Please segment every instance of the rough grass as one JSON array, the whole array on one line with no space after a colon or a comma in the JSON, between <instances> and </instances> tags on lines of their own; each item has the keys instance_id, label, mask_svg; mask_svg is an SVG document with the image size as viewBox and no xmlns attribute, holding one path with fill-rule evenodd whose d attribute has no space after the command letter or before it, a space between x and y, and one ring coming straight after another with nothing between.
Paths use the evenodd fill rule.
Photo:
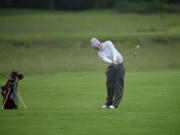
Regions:
<instances>
[{"instance_id":1,"label":"rough grass","mask_svg":"<svg viewBox=\"0 0 180 135\"><path fill-rule=\"evenodd\" d=\"M70 71L75 71L73 72L82 71L93 71L97 70L102 71L107 65L101 61L97 55L97 52L90 47L72 47L66 48L45 46L47 47L39 46L29 46L29 47L5 45L0 47L0 74L5 75L9 73L13 69L18 69L22 72L26 74L40 74L57 72ZM179 54L180 47L178 43L173 43L170 45L165 45L162 43L152 43L148 42L140 43L138 42L134 44L126 42L124 43L118 42L120 43L116 43L116 48L121 52L124 57L124 63L127 70L140 70L173 69L178 69L180 66L180 52ZM136 44L140 44L140 48L136 49ZM138 52L137 53L137 57L134 56L134 51Z\"/></svg>"},{"instance_id":2,"label":"rough grass","mask_svg":"<svg viewBox=\"0 0 180 135\"><path fill-rule=\"evenodd\" d=\"M20 92L24 100L28 107L28 111L23 109L22 105L20 105L20 109L9 111L5 110L0 112L0 130L2 135L10 135L12 134L17 135L21 134L32 135L47 135L51 134L56 135L98 135L100 134L107 135L111 134L116 135L122 134L127 135L153 135L179 135L180 131L179 127L180 121L180 112L179 105L180 101L179 96L179 90L180 70L167 70L165 71L151 71L127 72L125 84L125 93L120 108L113 110L103 110L99 108L104 102L106 94L105 85L105 79L104 72L83 72L69 73L65 72L57 74L36 75L32 76L25 76L25 80L20 81L19 88ZM1 83L5 81L1 79Z\"/></svg>"},{"instance_id":3,"label":"rough grass","mask_svg":"<svg viewBox=\"0 0 180 135\"><path fill-rule=\"evenodd\" d=\"M95 11L73 12L44 11L42 10L33 10L1 9L0 14L0 74L3 75L7 74L11 70L15 68L20 70L25 73L33 74L41 73L67 71L84 71L101 70L104 68L104 64L97 58L97 53L91 49L89 41L91 37L97 37L101 40L111 40L116 44L116 48L123 54L125 61L126 68L129 70L161 69L178 68L180 67L179 53L180 33L179 34L180 23L179 14L156 14L152 15L130 14L118 14L111 11ZM134 48L138 43L141 46L138 50ZM136 58L132 55L136 50L138 54Z\"/></svg>"},{"instance_id":4,"label":"rough grass","mask_svg":"<svg viewBox=\"0 0 180 135\"><path fill-rule=\"evenodd\" d=\"M157 38L157 36L164 39L175 39L179 41L180 34L179 30L180 24L179 14L157 14L151 15L129 14L118 14L111 11L97 11L71 12L57 12L29 10L12 10L2 9L0 12L0 41L24 43L51 42L63 43L70 44L74 45L79 43L85 43L89 42L89 37L96 36L102 39L110 39L115 41L124 40L132 40L151 39Z\"/></svg>"},{"instance_id":5,"label":"rough grass","mask_svg":"<svg viewBox=\"0 0 180 135\"><path fill-rule=\"evenodd\" d=\"M121 52L124 57L127 70L165 69L174 69L180 67L179 53L180 33L179 34L180 23L179 14L154 14L150 15L134 14L118 14L111 11L95 11L73 12L44 11L42 10L29 10L1 9L0 14L0 74L3 75L7 74L11 70L15 68L20 70L25 73L31 74L69 71L86 71L101 70L104 68L104 64L99 60L95 51L91 49L89 41L91 37L97 37L101 40L111 40L116 44L116 48ZM136 58L132 55L136 50L138 54ZM138 44L141 46L138 50L134 48Z\"/></svg>"}]
</instances>

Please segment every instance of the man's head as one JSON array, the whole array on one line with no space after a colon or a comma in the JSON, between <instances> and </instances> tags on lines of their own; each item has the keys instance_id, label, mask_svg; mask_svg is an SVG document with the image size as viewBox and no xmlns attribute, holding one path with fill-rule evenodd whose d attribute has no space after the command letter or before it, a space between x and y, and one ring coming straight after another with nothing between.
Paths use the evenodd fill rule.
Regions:
<instances>
[{"instance_id":1,"label":"man's head","mask_svg":"<svg viewBox=\"0 0 180 135\"><path fill-rule=\"evenodd\" d=\"M96 38L91 38L91 45L94 49L99 50L100 50L102 46L100 41Z\"/></svg>"}]
</instances>

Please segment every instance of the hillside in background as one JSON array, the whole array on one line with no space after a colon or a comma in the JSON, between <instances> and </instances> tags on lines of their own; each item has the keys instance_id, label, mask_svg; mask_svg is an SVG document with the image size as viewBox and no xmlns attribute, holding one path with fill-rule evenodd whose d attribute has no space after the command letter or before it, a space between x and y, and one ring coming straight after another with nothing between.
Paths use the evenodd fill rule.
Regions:
<instances>
[{"instance_id":1,"label":"hillside in background","mask_svg":"<svg viewBox=\"0 0 180 135\"><path fill-rule=\"evenodd\" d=\"M132 14L119 14L115 13L110 10L100 11L68 12L49 11L31 10L22 10L0 10L0 69L0 74L6 74L12 69L16 68L24 72L31 74L52 72L75 71L92 71L105 69L105 65L97 56L97 52L90 47L90 37L98 37L102 42L106 40L110 40L114 42L117 49L121 52L124 57L127 70L132 70L177 69L180 67L179 53L180 47L180 14L156 14L152 15ZM136 49L136 45L140 45L140 49ZM137 52L137 57L133 56L135 51Z\"/></svg>"}]
</instances>

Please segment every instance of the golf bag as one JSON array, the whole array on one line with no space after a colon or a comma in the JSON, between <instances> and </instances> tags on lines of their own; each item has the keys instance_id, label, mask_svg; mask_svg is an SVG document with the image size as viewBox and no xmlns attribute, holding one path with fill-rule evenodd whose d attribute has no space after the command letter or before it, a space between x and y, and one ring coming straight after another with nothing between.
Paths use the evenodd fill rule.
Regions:
<instances>
[{"instance_id":1,"label":"golf bag","mask_svg":"<svg viewBox=\"0 0 180 135\"><path fill-rule=\"evenodd\" d=\"M17 109L18 107L18 95L17 91L18 81L19 80L23 79L23 75L22 74L18 74L18 71L12 71L11 75L10 76L10 77L5 85L1 87L2 91L1 93L3 97L3 104L2 109Z\"/></svg>"}]
</instances>

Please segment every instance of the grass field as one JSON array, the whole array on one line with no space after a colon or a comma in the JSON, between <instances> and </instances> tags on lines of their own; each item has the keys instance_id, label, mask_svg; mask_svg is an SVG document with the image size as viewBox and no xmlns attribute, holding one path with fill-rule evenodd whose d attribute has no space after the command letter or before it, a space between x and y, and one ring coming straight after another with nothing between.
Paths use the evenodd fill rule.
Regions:
<instances>
[{"instance_id":1,"label":"grass field","mask_svg":"<svg viewBox=\"0 0 180 135\"><path fill-rule=\"evenodd\" d=\"M14 10L0 9L0 41L13 42L21 44L33 43L42 42L58 43L62 43L74 45L81 43L89 43L89 38L96 36L104 40L109 39L114 41L127 40L143 41L146 39L158 39L167 41L178 40L179 42L180 32L180 14L152 14L148 15L136 14L122 14L114 13L111 11L95 11L73 12L44 11L32 10Z\"/></svg>"},{"instance_id":2,"label":"grass field","mask_svg":"<svg viewBox=\"0 0 180 135\"><path fill-rule=\"evenodd\" d=\"M97 11L71 12L44 11L32 10L14 10L0 9L0 65L1 63L0 71L1 75L7 74L12 68L17 68L26 73L33 74L49 72L74 71L87 71L100 70L105 66L98 60L96 52L91 49L89 41L91 37L97 37L101 40L111 40L116 43L116 48L118 48L125 58L126 68L131 70L162 69L176 69L180 67L180 60L177 58L180 57L180 53L178 53L180 49L179 42L180 44L180 31L179 33L180 23L179 14L157 14L151 15L129 14L119 14L108 11ZM138 44L142 46L138 51L138 58L134 60L133 53L138 50L134 47Z\"/></svg>"},{"instance_id":3,"label":"grass field","mask_svg":"<svg viewBox=\"0 0 180 135\"><path fill-rule=\"evenodd\" d=\"M115 135L180 135L180 111L179 107L180 101L179 97L180 68L180 14L118 14L111 11L95 11L73 12L46 11L14 9L0 9L0 85L4 84L7 78L6 77L12 69L18 69L25 74L25 79L19 83L19 90L24 100L28 107L28 110L24 110L21 104L18 110L9 110L0 111L0 134L5 135L47 135L51 134L56 135L97 135L101 134L106 135L110 134ZM103 110L99 108L104 102L106 97L105 78L104 72L107 66L97 57L97 52L90 47L89 41L91 37L96 37L103 41L106 40L111 40L115 43L115 47L123 54L126 70L125 93L120 108L113 110ZM134 57L134 51L137 51L137 57ZM140 45L140 49L136 49L136 45ZM3 97L0 97L1 102Z\"/></svg>"},{"instance_id":4,"label":"grass field","mask_svg":"<svg viewBox=\"0 0 180 135\"><path fill-rule=\"evenodd\" d=\"M1 9L0 14L0 75L5 75L11 71L11 69L16 68L27 74L40 74L56 72L73 71L88 71L101 70L105 66L97 57L97 53L90 48L90 37L96 37L103 41L106 40L112 40L115 44L117 49L121 52L124 57L127 70L145 70L175 69L179 69L180 65L180 52L179 54L180 46L180 31L179 33L180 23L179 14L153 14L149 15L137 14L118 14L111 11L95 11L73 12L43 11L33 10ZM135 59L133 55L136 50L139 56ZM141 46L139 50L135 49L137 44Z\"/></svg>"},{"instance_id":5,"label":"grass field","mask_svg":"<svg viewBox=\"0 0 180 135\"><path fill-rule=\"evenodd\" d=\"M119 109L113 110L104 110L99 108L104 102L106 96L104 83L105 81L105 76L103 76L103 72L89 72L65 73L41 75L28 77L20 83L20 91L28 107L28 110L24 110L21 104L19 110L9 111L0 111L0 130L2 135L12 135L10 134L19 135L19 134L26 135L47 135L51 134L56 135L97 135L101 134L106 135L110 134L117 135L121 134L128 135L172 135L179 135L180 131L179 125L180 123L180 112L179 105L180 101L179 97L180 91L179 93L180 85L179 87L180 72L179 70L151 71L127 72L126 77L125 95Z\"/></svg>"},{"instance_id":6,"label":"grass field","mask_svg":"<svg viewBox=\"0 0 180 135\"><path fill-rule=\"evenodd\" d=\"M4 76L8 74L11 70L15 68L26 74L32 75L33 74L55 73L62 72L67 72L67 71L71 72L84 71L94 71L96 70L101 71L107 66L97 57L97 52L90 47L75 47L64 48L54 47L50 47L34 46L26 47L10 46L6 45L6 46L0 48L0 75ZM180 55L179 50L180 50L180 46L178 43L169 45L169 44L166 45L158 43L151 44L147 43L142 44L140 48L136 50L136 44L126 43L122 43L120 44L116 44L116 48L121 52L124 57L126 69L129 70L141 70L174 69L178 69L180 66L180 58L179 60ZM137 51L137 57L134 57L134 51Z\"/></svg>"}]
</instances>

